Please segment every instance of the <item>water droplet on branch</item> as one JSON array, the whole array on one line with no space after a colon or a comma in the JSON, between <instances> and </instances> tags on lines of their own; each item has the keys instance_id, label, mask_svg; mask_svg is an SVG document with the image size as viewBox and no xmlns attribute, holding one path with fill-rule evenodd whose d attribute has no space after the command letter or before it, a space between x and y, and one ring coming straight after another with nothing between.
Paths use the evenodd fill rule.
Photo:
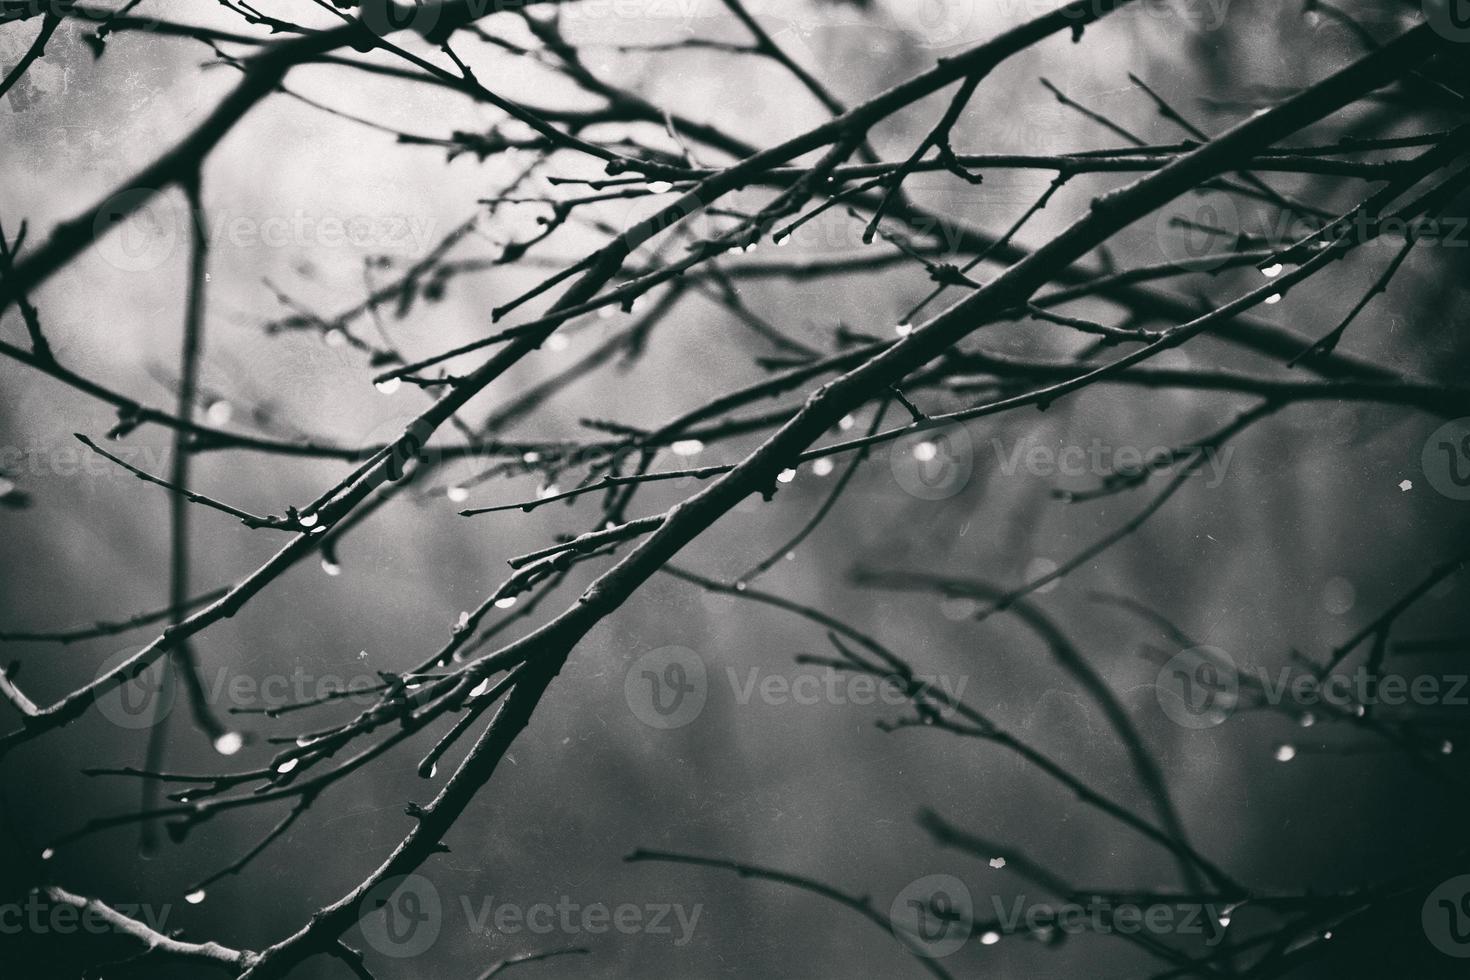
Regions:
<instances>
[{"instance_id":1,"label":"water droplet on branch","mask_svg":"<svg viewBox=\"0 0 1470 980\"><path fill-rule=\"evenodd\" d=\"M213 745L216 752L223 756L231 756L238 753L244 745L244 737L240 732L228 731L221 734L214 740Z\"/></svg>"}]
</instances>

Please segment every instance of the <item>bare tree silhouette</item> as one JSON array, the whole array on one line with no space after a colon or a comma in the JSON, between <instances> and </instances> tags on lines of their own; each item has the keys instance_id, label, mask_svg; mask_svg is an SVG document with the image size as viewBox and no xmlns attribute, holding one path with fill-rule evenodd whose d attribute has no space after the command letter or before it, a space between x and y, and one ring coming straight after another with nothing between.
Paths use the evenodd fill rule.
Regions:
<instances>
[{"instance_id":1,"label":"bare tree silhouette","mask_svg":"<svg viewBox=\"0 0 1470 980\"><path fill-rule=\"evenodd\" d=\"M660 574L742 609L770 607L826 637L828 650L799 660L830 675L888 686L903 706L881 725L992 745L1085 808L1103 833L1134 839L1174 864L1175 884L1097 888L927 805L918 824L940 847L1005 868L1059 907L1093 907L1087 928L1117 935L1155 963L1157 976L1287 976L1326 957L1334 932L1375 930L1466 865L1466 849L1405 862L1396 876L1349 889L1259 887L1220 856L1218 834L1189 824L1155 746L1075 625L1047 608L1043 594L1130 538L1253 429L1302 404L1376 404L1440 427L1425 451L1427 478L1449 498L1470 484L1470 390L1452 364L1354 341L1375 329L1374 305L1429 247L1458 257L1470 166L1462 25L1456 3L1406 5L1374 24L1353 8L1314 0L1282 6L1347 30L1361 52L1290 91L1262 90L1254 105L1221 107L1227 125L1206 125L1138 64L1129 91L1178 136L1152 143L1087 95L1047 81L1058 110L1108 138L1104 147L1016 154L969 143L976 97L1004 64L1039 52L1063 60L1109 18L1151 19L1186 40L1180 4L1107 0L1011 5L1012 25L953 49L873 96L842 100L758 9L723 0L709 29L646 43L605 42L659 64L688 56L715 79L728 59L749 59L784 74L782 97L820 105L826 121L764 145L750 142L711 112L692 119L601 69L575 11L597 0L380 0L218 5L234 29L198 25L186 5L4 0L0 31L32 38L6 68L0 94L19 91L65 38L86 43L103 71L123 38L202 46L233 87L145 166L44 234L28 225L25 199L6 200L0 237L0 303L25 336L0 341L6 359L116 411L110 432L76 435L87 457L167 498L168 586L160 607L73 629L5 628L5 643L66 646L147 629L154 637L61 693L45 653L0 669L8 720L0 754L35 752L119 691L155 711L141 767L57 757L53 764L139 784L140 805L42 824L48 839L17 860L6 899L89 917L123 944L79 967L97 977L178 965L265 980L329 958L356 976L396 975L343 937L408 891L521 739L535 739L539 706L590 635ZM856 554L845 583L870 595L949 604L965 622L1011 618L1043 651L1127 759L1122 783L1057 758L972 697L931 683L916 653L763 580L844 506L864 469L888 458L921 498L947 475L969 422L1074 408L1086 392L1142 399L1162 390L1228 398L1229 420L1183 444L1093 466L1093 483L1056 492L1071 504L1152 496L1019 584ZM366 446L338 440L313 418L283 420L234 392L224 413L201 372L211 359L213 231L209 175L243 120L284 99L387 133L401 146L510 165L457 225L409 263L368 256L362 293L325 314L277 288L285 312L266 325L264 344L309 335L339 351L383 392L422 392L424 405ZM269 598L288 572L310 558L335 577L344 543L406 498L428 500L466 527L495 513L577 514L578 527L520 555L439 640L428 630L409 670L380 670L368 685L304 693L283 704L218 712L196 649L214 626ZM435 795L406 809L413 825L361 880L298 916L299 926L258 950L187 939L56 882L54 855L105 831L133 826L150 852L238 810L268 810L273 823L254 845L196 874L188 903L277 847L344 782L410 740ZM1205 728L1231 712L1279 711L1294 724L1305 692L1320 698L1316 714L1397 752L1421 777L1452 796L1463 782L1443 718L1380 711L1398 624L1417 603L1464 568L1463 521L1427 533L1423 577L1326 658L1291 654L1291 699L1131 594L1094 592L1090 607L1143 631L1159 672L1159 701ZM87 289L82 257L170 205L189 256L172 405L152 405L89 374L47 340L49 291ZM894 935L919 973L965 975L949 948L1019 935L1050 944L1070 929L1062 917L990 918L942 880L887 903L751 858L648 847L626 860L701 867L810 892ZM749 330L750 358L682 364L707 393L703 402L653 426L625 421L637 391L564 437L534 425L575 381L626 368L704 304ZM292 86L307 65L441 93L495 123L432 137L331 108ZM801 471L837 475L816 506L728 579L688 569L714 524L754 498L778 507ZM241 454L330 466L336 477L315 495L258 513L200 485L201 458ZM385 325L507 267L535 273L537 284L496 302L467 343L399 345ZM793 296L837 295L877 276L902 276L922 299L894 324L801 328L791 310L751 301L755 285ZM228 515L276 550L231 585L200 582L191 548L206 536L203 511ZM1047 175L1045 190L1010 214L932 204L929 187L974 188L1016 171ZM167 747L194 735L164 724L176 681L196 729L222 758L255 753L261 724L271 753L237 769L173 771ZM1320 286L1344 301L1327 332L1308 334L1262 314ZM532 383L518 373L592 318L614 324L604 342ZM597 970L586 947L550 945L476 968L487 978L513 968ZM1127 929L1120 908L1193 909L1201 929ZM485 219L511 207L537 213L528 235L486 246ZM125 442L152 428L170 433L165 470L144 464ZM678 658L649 669L653 697L695 690ZM1037 335L1073 342L1066 356L1019 349L998 339ZM1322 693L1361 663L1369 693L1333 701ZM0 473L15 521L33 504L21 473ZM874 4L847 0L820 9L860 21L889 16ZM486 52L556 82L555 97L485 59ZM6 819L33 834L23 786L10 785ZM1443 895L1448 937L1433 944L1464 949L1456 896ZM809 247L817 227L851 232L838 247ZM923 133L893 154L895 119ZM563 245L591 236L600 244L572 259ZM1262 917L1249 932L1225 927L1245 911ZM795 243L791 258L768 258L766 247ZM1139 229L1164 259L1141 258ZM568 808L598 806L568 786ZM1056 227L1026 246L1043 217Z\"/></svg>"}]
</instances>

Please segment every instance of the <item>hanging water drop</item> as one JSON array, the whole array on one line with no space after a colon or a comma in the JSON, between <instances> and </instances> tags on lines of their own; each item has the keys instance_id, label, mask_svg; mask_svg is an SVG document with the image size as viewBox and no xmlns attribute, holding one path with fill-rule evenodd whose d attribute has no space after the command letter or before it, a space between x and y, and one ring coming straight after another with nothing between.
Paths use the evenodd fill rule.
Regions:
<instances>
[{"instance_id":1,"label":"hanging water drop","mask_svg":"<svg viewBox=\"0 0 1470 980\"><path fill-rule=\"evenodd\" d=\"M232 419L233 411L231 404L223 400L218 400L209 405L206 411L206 419L212 426L224 426Z\"/></svg>"},{"instance_id":2,"label":"hanging water drop","mask_svg":"<svg viewBox=\"0 0 1470 980\"><path fill-rule=\"evenodd\" d=\"M495 607L501 609L508 609L514 606L517 601L517 597L513 595L509 595L496 599L494 603Z\"/></svg>"},{"instance_id":3,"label":"hanging water drop","mask_svg":"<svg viewBox=\"0 0 1470 980\"><path fill-rule=\"evenodd\" d=\"M698 439L677 440L670 445L670 449L673 454L679 456L689 456L696 455L704 449L704 444Z\"/></svg>"},{"instance_id":4,"label":"hanging water drop","mask_svg":"<svg viewBox=\"0 0 1470 980\"><path fill-rule=\"evenodd\" d=\"M1282 744L1275 749L1274 757L1276 761L1284 763L1292 761L1297 756L1297 751L1295 747L1289 744Z\"/></svg>"},{"instance_id":5,"label":"hanging water drop","mask_svg":"<svg viewBox=\"0 0 1470 980\"><path fill-rule=\"evenodd\" d=\"M1274 305L1280 303L1283 297L1281 293L1273 293L1265 299L1266 305Z\"/></svg>"},{"instance_id":6,"label":"hanging water drop","mask_svg":"<svg viewBox=\"0 0 1470 980\"><path fill-rule=\"evenodd\" d=\"M221 734L214 740L213 745L216 752L223 756L231 756L239 752L244 744L244 738L241 733L234 731L228 731Z\"/></svg>"},{"instance_id":7,"label":"hanging water drop","mask_svg":"<svg viewBox=\"0 0 1470 980\"><path fill-rule=\"evenodd\" d=\"M398 377L392 377L381 380L375 383L375 388L381 393L385 395L392 395L401 387L402 379Z\"/></svg>"},{"instance_id":8,"label":"hanging water drop","mask_svg":"<svg viewBox=\"0 0 1470 980\"><path fill-rule=\"evenodd\" d=\"M785 484L790 484L795 478L798 472L794 469L789 468L781 471L776 478L778 482Z\"/></svg>"},{"instance_id":9,"label":"hanging water drop","mask_svg":"<svg viewBox=\"0 0 1470 980\"><path fill-rule=\"evenodd\" d=\"M648 183L647 188L652 194L661 194L669 192L674 187L671 182L663 180L656 180Z\"/></svg>"},{"instance_id":10,"label":"hanging water drop","mask_svg":"<svg viewBox=\"0 0 1470 980\"><path fill-rule=\"evenodd\" d=\"M328 558L323 558L321 562L321 567L324 573L330 577L335 577L341 574L342 569L340 565Z\"/></svg>"},{"instance_id":11,"label":"hanging water drop","mask_svg":"<svg viewBox=\"0 0 1470 980\"><path fill-rule=\"evenodd\" d=\"M990 930L983 933L980 938L981 945L995 945L1000 941L1001 937L1000 933L994 930Z\"/></svg>"},{"instance_id":12,"label":"hanging water drop","mask_svg":"<svg viewBox=\"0 0 1470 980\"><path fill-rule=\"evenodd\" d=\"M203 889L197 889L185 895L185 900L188 904L197 905L204 901L206 894Z\"/></svg>"},{"instance_id":13,"label":"hanging water drop","mask_svg":"<svg viewBox=\"0 0 1470 980\"><path fill-rule=\"evenodd\" d=\"M319 519L318 515L314 513L300 515L298 520L301 527L310 528L317 524Z\"/></svg>"},{"instance_id":14,"label":"hanging water drop","mask_svg":"<svg viewBox=\"0 0 1470 980\"><path fill-rule=\"evenodd\" d=\"M1278 263L1274 263L1261 269L1262 274L1267 278L1274 278L1281 274L1284 268L1282 264Z\"/></svg>"},{"instance_id":15,"label":"hanging water drop","mask_svg":"<svg viewBox=\"0 0 1470 980\"><path fill-rule=\"evenodd\" d=\"M461 486L452 486L446 489L446 495L449 501L456 503L464 503L469 497L469 490Z\"/></svg>"},{"instance_id":16,"label":"hanging water drop","mask_svg":"<svg viewBox=\"0 0 1470 980\"><path fill-rule=\"evenodd\" d=\"M288 774L296 769L299 764L299 758L292 757L282 761L275 768L276 773L283 775Z\"/></svg>"}]
</instances>

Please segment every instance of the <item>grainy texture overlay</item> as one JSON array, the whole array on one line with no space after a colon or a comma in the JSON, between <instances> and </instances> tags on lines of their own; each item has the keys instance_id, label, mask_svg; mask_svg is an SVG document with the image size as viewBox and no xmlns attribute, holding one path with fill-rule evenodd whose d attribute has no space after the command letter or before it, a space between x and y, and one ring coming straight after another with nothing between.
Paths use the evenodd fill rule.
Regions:
<instances>
[{"instance_id":1,"label":"grainy texture overlay","mask_svg":"<svg viewBox=\"0 0 1470 980\"><path fill-rule=\"evenodd\" d=\"M0 0L0 977L13 978L934 978L1457 977L1470 965L1470 846L1466 846L1470 610L1470 0Z\"/></svg>"}]
</instances>

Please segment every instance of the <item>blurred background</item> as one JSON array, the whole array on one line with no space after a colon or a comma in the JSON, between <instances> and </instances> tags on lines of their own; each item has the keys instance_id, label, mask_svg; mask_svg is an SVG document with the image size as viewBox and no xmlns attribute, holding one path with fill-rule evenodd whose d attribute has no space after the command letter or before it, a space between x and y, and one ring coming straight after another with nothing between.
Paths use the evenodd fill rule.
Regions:
<instances>
[{"instance_id":1,"label":"blurred background","mask_svg":"<svg viewBox=\"0 0 1470 980\"><path fill-rule=\"evenodd\" d=\"M443 929L429 948L398 959L365 946L379 977L473 977L506 956L577 945L591 952L517 968L549 977L920 976L924 969L886 932L823 897L724 870L622 860L640 846L734 859L813 877L885 911L917 878L942 873L963 880L979 907L1047 899L1011 870L939 847L914 819L921 807L1039 861L1080 886L1136 891L1180 887L1171 857L990 744L917 729L881 731L903 708L748 696L748 680L823 675L794 658L832 653L822 628L782 611L659 575L579 646L507 761L421 872L443 904ZM1184 729L1162 712L1153 687L1169 637L1145 620L1088 598L1093 589L1135 598L1244 666L1278 670L1295 651L1319 661L1465 545L1466 504L1434 490L1420 452L1444 418L1364 402L1293 404L1235 440L1225 468L1193 479L1138 532L1035 598L1130 709L1199 849L1241 881L1268 892L1351 889L1415 868L1463 837L1464 798L1361 730L1242 710L1214 728ZM396 132L438 140L503 124L503 114L443 89L314 64L240 122L208 161L203 185L212 238L202 417L226 429L363 446L384 442L429 403L419 388L375 389L366 355L310 330L268 332L265 325L304 308L330 318L421 259L530 161L401 144ZM936 493L914 492L912 441L875 452L824 524L758 584L866 631L1102 791L1149 811L1125 754L1097 706L1024 625L1003 614L975 623L965 602L859 587L854 567L925 571L1015 587L1052 569L1136 514L1161 486L1070 504L1051 491L1097 484L1009 466L1018 446L1168 447L1200 441L1252 403L1239 395L1114 387L969 425L945 447L965 473ZM351 681L417 665L506 575L504 560L591 525L596 499L465 519L455 511L535 496L534 476L490 480L451 500L481 464L452 462L345 538L331 568L310 558L196 643L216 708L263 707L269 684ZM1118 145L1118 135L1056 101L1040 78L1152 143L1182 137L1128 77L1134 72L1210 133L1360 55L1364 41L1338 19L1295 2L1143 2L1090 27L1080 45L1058 35L1000 67L981 86L953 136L961 152L1049 153ZM0 622L5 630L51 630L122 618L166 604L168 496L85 452L72 433L101 438L116 420L111 409L20 364L0 364L0 442L10 505L0 510ZM248 868L186 903L189 884L248 850L285 810L238 810L146 855L131 826L61 848L46 864L52 881L120 905L147 903L192 938L257 949L285 937L372 870L412 824L403 807L436 791L412 769L436 736L428 732L332 790ZM98 58L68 21L0 109L1 222L32 240L102 197L191 129L239 79L194 40L118 32ZM173 404L187 259L181 197L172 192L31 296L61 363L148 405ZM777 64L709 48L627 50L697 37L743 44L747 37L718 0L566 7L563 29L596 74L761 147L821 123L827 112ZM584 417L651 427L761 376L769 346L722 306L692 295L655 329L643 357L577 379L502 435L530 439L588 438ZM772 38L852 105L1051 4L792 1L749 5ZM4 759L5 845L21 868L57 834L139 804L133 780L83 777L80 767L142 765L147 732L98 710ZM1462 381L1465 361L1465 251L1422 247L1348 334L1341 348L1428 380ZM829 350L835 326L885 337L932 285L918 265L900 263L827 280L750 279L742 301L802 342ZM491 310L605 239L574 222L522 263L454 277L436 298L382 311L382 331L411 360L484 336ZM749 499L678 558L681 567L729 582L791 538L829 493L837 472L805 468L769 503ZM1020 937L967 945L941 962L958 977L1148 976L1166 967L1117 937L1080 935L1051 946ZM194 488L261 514L306 502L345 475L347 463L219 450L194 461ZM691 931L590 934L498 930L464 911L562 901L699 910ZM1454 975L1422 938L1417 899L1380 932L1343 931L1307 976ZM707 698L696 718L672 730L649 726L630 705L625 676L642 655L674 645L694 652L707 671ZM1049 173L1017 170L972 186L940 173L913 177L914 199L966 223L1000 233L1047 187ZM148 630L76 644L6 643L32 698L48 703L156 634ZM1374 246L1257 314L1313 338L1330 330L1393 253ZM201 509L193 515L194 590L238 582L279 547L280 537ZM587 97L533 60L462 34L454 49L494 91L536 106L578 107ZM472 421L568 366L629 322L624 314L580 319L471 404ZM166 768L214 773L269 757L263 736L301 731L300 717L237 719L253 741L224 764L178 703L170 723ZM1386 100L1352 110L1300 140L1420 133L1456 122L1453 110ZM862 225L836 208L781 253L766 244L729 265L857 253ZM1464 636L1466 582L1452 575L1405 614L1396 637ZM1006 323L982 334L988 351L1060 359L1086 346L1067 330ZM537 233L533 203L486 215L453 254L474 259ZM1075 179L1017 237L1037 245L1125 174ZM905 157L947 105L943 94L883 123L872 136L882 159ZM1255 354L1202 339L1159 363L1285 374ZM138 13L259 34L221 6L145 0ZM145 426L108 447L150 472L166 473L170 434ZM1351 182L1281 175L1272 186L1333 211L1353 204ZM1252 268L1170 281L1165 289L1220 300L1259 284ZM1168 247L1148 220L1114 242L1119 267L1162 261ZM1342 2L1380 40L1415 22L1418 6ZM694 484L647 486L630 513L652 514L693 490ZM662 467L733 461L755 438L724 442ZM516 45L535 45L517 14L496 15L484 29ZM27 25L0 31L0 64L13 65L33 36ZM562 609L605 563L586 563L542 609ZM596 178L593 161L560 153L546 173ZM611 201L598 215L619 228L649 205ZM261 11L328 24L309 4L274 2ZM1406 670L1463 672L1463 648ZM317 957L296 976L347 977L342 964ZM1464 708L1435 715L1451 751ZM42 945L58 972L82 944ZM26 338L13 309L0 328L13 344ZM745 191L729 203L753 209L769 192ZM623 127L660 146L659 126ZM1230 928L1253 928L1249 906Z\"/></svg>"}]
</instances>

